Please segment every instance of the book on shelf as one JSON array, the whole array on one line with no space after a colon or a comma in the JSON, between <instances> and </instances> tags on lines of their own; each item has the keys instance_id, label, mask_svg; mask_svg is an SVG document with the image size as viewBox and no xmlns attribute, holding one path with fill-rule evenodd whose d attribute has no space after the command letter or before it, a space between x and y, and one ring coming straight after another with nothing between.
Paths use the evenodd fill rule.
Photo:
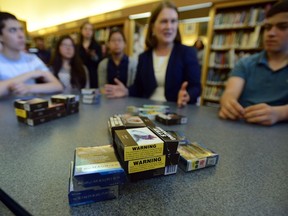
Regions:
<instances>
[{"instance_id":1,"label":"book on shelf","mask_svg":"<svg viewBox=\"0 0 288 216\"><path fill-rule=\"evenodd\" d=\"M265 9L261 8L256 8L252 7L252 8L245 10L229 12L221 12L217 14L216 15L214 21L214 29L226 29L236 27L255 26L259 24L264 21L265 15Z\"/></svg>"}]
</instances>

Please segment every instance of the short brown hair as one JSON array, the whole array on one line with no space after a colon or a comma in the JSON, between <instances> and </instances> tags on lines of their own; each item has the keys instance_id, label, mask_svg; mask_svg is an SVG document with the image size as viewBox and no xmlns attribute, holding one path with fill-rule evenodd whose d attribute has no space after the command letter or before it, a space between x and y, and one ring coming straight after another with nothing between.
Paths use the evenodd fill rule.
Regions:
<instances>
[{"instance_id":1,"label":"short brown hair","mask_svg":"<svg viewBox=\"0 0 288 216\"><path fill-rule=\"evenodd\" d=\"M17 19L13 14L6 12L1 12L0 10L0 35L2 35L2 30L5 26L4 21L11 19L13 20L17 20Z\"/></svg>"},{"instance_id":2,"label":"short brown hair","mask_svg":"<svg viewBox=\"0 0 288 216\"><path fill-rule=\"evenodd\" d=\"M286 0L282 0L284 1L281 1L273 5L269 11L267 12L266 17L267 18L269 18L279 13L288 12L288 1Z\"/></svg>"},{"instance_id":3,"label":"short brown hair","mask_svg":"<svg viewBox=\"0 0 288 216\"><path fill-rule=\"evenodd\" d=\"M109 42L113 34L118 33L122 36L124 42L126 43L126 39L124 34L122 30L116 27L113 27L110 31L108 38L108 40Z\"/></svg>"},{"instance_id":4,"label":"short brown hair","mask_svg":"<svg viewBox=\"0 0 288 216\"><path fill-rule=\"evenodd\" d=\"M152 12L150 18L148 22L148 28L146 36L145 43L148 49L152 49L156 47L158 42L154 35L152 30L156 20L163 9L166 8L174 9L177 13L179 16L179 13L176 6L170 1L161 1L157 6ZM179 43L181 43L181 37L179 29L179 27L178 27L176 36L174 40L174 42Z\"/></svg>"}]
</instances>

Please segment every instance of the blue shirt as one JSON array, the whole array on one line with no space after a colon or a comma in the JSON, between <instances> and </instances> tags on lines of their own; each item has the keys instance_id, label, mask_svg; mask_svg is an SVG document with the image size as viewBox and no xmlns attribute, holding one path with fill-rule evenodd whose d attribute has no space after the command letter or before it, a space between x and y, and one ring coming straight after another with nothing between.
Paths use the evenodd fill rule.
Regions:
<instances>
[{"instance_id":1,"label":"blue shirt","mask_svg":"<svg viewBox=\"0 0 288 216\"><path fill-rule=\"evenodd\" d=\"M265 50L261 52L253 55L246 58L240 59L231 73L232 78L234 76L243 78L245 81L244 87L239 99L239 103L244 107L261 103L266 103L272 106L284 105L288 104L288 65L274 72L269 66Z\"/></svg>"}]
</instances>

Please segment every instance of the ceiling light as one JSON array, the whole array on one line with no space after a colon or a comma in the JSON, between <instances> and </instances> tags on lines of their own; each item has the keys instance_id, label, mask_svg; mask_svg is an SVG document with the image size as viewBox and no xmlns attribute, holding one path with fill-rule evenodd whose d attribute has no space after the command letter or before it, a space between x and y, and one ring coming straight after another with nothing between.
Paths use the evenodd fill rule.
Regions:
<instances>
[{"instance_id":1,"label":"ceiling light","mask_svg":"<svg viewBox=\"0 0 288 216\"><path fill-rule=\"evenodd\" d=\"M142 13L131 15L130 14L129 19L137 19L146 18L150 17L151 13L152 12L145 12L147 13Z\"/></svg>"},{"instance_id":2,"label":"ceiling light","mask_svg":"<svg viewBox=\"0 0 288 216\"><path fill-rule=\"evenodd\" d=\"M206 3L191 5L180 7L178 7L178 11L181 12L193 10L204 8L207 8L212 6L212 3L210 2Z\"/></svg>"},{"instance_id":3,"label":"ceiling light","mask_svg":"<svg viewBox=\"0 0 288 216\"><path fill-rule=\"evenodd\" d=\"M182 23L196 23L205 22L209 22L210 18L211 17L197 17L199 18L194 18L181 20Z\"/></svg>"}]
</instances>

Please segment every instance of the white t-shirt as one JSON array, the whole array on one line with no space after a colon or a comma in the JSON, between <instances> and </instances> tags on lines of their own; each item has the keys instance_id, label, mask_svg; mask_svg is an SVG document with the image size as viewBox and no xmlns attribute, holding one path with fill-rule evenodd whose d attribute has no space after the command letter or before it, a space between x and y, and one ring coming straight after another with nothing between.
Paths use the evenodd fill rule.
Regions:
<instances>
[{"instance_id":1,"label":"white t-shirt","mask_svg":"<svg viewBox=\"0 0 288 216\"><path fill-rule=\"evenodd\" d=\"M58 74L59 79L62 84L63 84L65 91L66 92L68 92L72 91L71 78L71 74L70 70L67 70L63 68L61 68Z\"/></svg>"},{"instance_id":2,"label":"white t-shirt","mask_svg":"<svg viewBox=\"0 0 288 216\"><path fill-rule=\"evenodd\" d=\"M58 78L60 82L61 82L64 87L64 89L63 93L71 94L71 93L75 94L79 92L79 89L77 87L73 87L71 84L71 69L66 69L62 67L59 72L58 74ZM85 70L86 79L86 83L85 88L90 88L89 81L89 74L87 69L83 64L84 72Z\"/></svg>"},{"instance_id":3,"label":"white t-shirt","mask_svg":"<svg viewBox=\"0 0 288 216\"><path fill-rule=\"evenodd\" d=\"M27 53L23 52L20 53L20 58L16 60L10 59L5 56L1 53L0 54L0 80L7 80L23 74L29 72L36 71L34 70L45 71L49 71L49 70L43 62L34 54ZM35 81L34 80L30 80L26 83L31 84L35 83Z\"/></svg>"},{"instance_id":4,"label":"white t-shirt","mask_svg":"<svg viewBox=\"0 0 288 216\"><path fill-rule=\"evenodd\" d=\"M165 94L165 80L167 67L170 55L170 54L166 56L157 56L155 52L153 52L153 66L155 74L156 79L158 86L150 98L151 100L162 101L166 101Z\"/></svg>"}]
</instances>

